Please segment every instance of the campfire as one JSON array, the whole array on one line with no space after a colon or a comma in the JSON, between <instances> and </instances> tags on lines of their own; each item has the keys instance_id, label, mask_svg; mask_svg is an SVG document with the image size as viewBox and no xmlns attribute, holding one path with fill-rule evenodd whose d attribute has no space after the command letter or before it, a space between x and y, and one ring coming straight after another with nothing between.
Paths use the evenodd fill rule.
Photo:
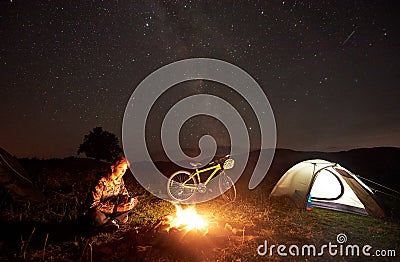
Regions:
<instances>
[{"instance_id":1,"label":"campfire","mask_svg":"<svg viewBox=\"0 0 400 262\"><path fill-rule=\"evenodd\" d=\"M180 207L182 206L175 205L176 211L176 215L169 215L165 217L164 224L168 226L166 231L170 231L172 229L182 230L189 231L202 231L207 233L208 222L200 215L197 212L194 206L190 206L185 208Z\"/></svg>"}]
</instances>

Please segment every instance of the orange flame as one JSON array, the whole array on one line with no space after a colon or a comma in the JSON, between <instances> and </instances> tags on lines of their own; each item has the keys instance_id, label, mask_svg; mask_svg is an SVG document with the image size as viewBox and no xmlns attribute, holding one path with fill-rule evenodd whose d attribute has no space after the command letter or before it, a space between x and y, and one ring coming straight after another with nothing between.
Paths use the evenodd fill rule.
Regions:
<instances>
[{"instance_id":1,"label":"orange flame","mask_svg":"<svg viewBox=\"0 0 400 262\"><path fill-rule=\"evenodd\" d=\"M205 229L208 225L208 224L203 218L203 217L198 214L196 210L193 206L191 206L185 209L177 205L175 205L176 211L176 215L174 216L167 216L169 226L168 230L172 228L183 229L187 231L194 230L201 230Z\"/></svg>"}]
</instances>

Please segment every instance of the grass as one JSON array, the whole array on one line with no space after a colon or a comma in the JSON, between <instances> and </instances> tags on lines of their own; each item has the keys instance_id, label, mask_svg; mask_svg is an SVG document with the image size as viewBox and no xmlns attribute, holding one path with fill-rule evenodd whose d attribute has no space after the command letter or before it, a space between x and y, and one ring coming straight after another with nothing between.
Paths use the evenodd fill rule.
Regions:
<instances>
[{"instance_id":1,"label":"grass","mask_svg":"<svg viewBox=\"0 0 400 262\"><path fill-rule=\"evenodd\" d=\"M41 261L45 256L46 260L61 261L89 261L92 256L98 261L124 260L130 254L137 251L138 246L150 246L157 247L140 254L145 260L146 256L151 260L156 256L170 261L190 258L190 256L182 256L182 251L176 250L182 248L192 249L194 245L201 245L196 250L198 260L223 261L247 261L260 260L264 258L257 255L257 247L267 239L269 245L298 245L311 244L320 246L329 242L336 243L336 234L343 233L347 234L349 244L370 245L378 249L394 249L398 252L400 245L400 224L385 220L314 208L312 212L277 208L267 204L258 206L250 205L243 201L227 204L222 199L218 199L197 205L198 212L211 220L219 222L215 230L204 236L192 236L197 243L187 243L168 235L155 233L151 229L164 215L173 213L175 208L169 202L154 199L142 201L130 216L129 224L114 234L104 233L89 237L83 236L77 236L75 240L56 242L52 238L52 233L48 231L49 237L45 255L43 255L43 245L30 245L21 253L16 256L24 260ZM153 243L156 238L166 239L170 245L167 251ZM213 247L208 245L200 247L206 241L213 241L224 238L223 244L217 244ZM270 259L274 260L281 258L274 254ZM320 261L332 258L328 256L324 256ZM120 251L120 246L127 247ZM112 251L119 250L118 254Z\"/></svg>"},{"instance_id":2,"label":"grass","mask_svg":"<svg viewBox=\"0 0 400 262\"><path fill-rule=\"evenodd\" d=\"M86 172L80 171L80 178L72 178L73 170L68 170L69 178L64 180L65 189L60 183L54 183L54 177L62 175L62 163L56 163L57 172L53 173L49 168L40 179L44 184L49 202L39 205L32 205L26 208L12 206L3 197L1 207L3 216L2 233L0 239L0 260L47 261L130 261L134 260L161 261L235 261L282 260L277 254L262 256L257 255L257 248L267 240L269 245L299 245L312 244L318 247L331 242L335 244L337 235L343 232L347 237L347 244L371 245L373 249L394 250L400 253L400 225L389 219L380 219L315 208L311 212L287 208L268 203L266 193L261 190L246 192L246 198L239 192L237 201L229 203L220 198L196 205L197 211L210 221L209 233L195 232L186 233L175 231L168 233L159 228L155 230L156 226L164 216L175 212L175 208L171 203L158 199L146 192L129 175L126 180L129 192L141 195L139 205L130 213L128 225L124 226L113 234L107 233L88 235L81 231L76 222L89 189L89 183L95 176L92 170L87 170L88 178L82 179ZM323 257L309 258L301 256L286 258L292 261L313 260L321 261L332 260L352 260L356 257L332 257L325 253ZM394 261L397 259L388 257L386 261ZM36 165L38 172L43 171L41 167Z\"/></svg>"},{"instance_id":3,"label":"grass","mask_svg":"<svg viewBox=\"0 0 400 262\"><path fill-rule=\"evenodd\" d=\"M352 245L356 244L360 246L371 245L373 249L394 250L398 251L400 247L400 228L399 224L383 219L378 219L328 210L314 208L313 211L304 211L276 208L270 206L255 212L254 208L244 209L239 213L254 223L249 225L249 229L253 228L258 233L255 238L230 249L225 260L238 260L243 261L262 260L262 257L257 256L257 247L262 244L267 240L269 245L285 245L288 247L291 245L303 246L301 245L314 245L318 247L328 243L337 244L336 236L341 233L346 234L347 238L346 244ZM339 257L332 257L325 253L324 257L313 258L313 260L319 260L324 261L334 259L342 259ZM275 252L273 256L267 256L268 260L282 259ZM350 259L354 259L354 257L347 257L346 260ZM304 260L304 256L296 259ZM393 261L397 259L392 258Z\"/></svg>"}]
</instances>

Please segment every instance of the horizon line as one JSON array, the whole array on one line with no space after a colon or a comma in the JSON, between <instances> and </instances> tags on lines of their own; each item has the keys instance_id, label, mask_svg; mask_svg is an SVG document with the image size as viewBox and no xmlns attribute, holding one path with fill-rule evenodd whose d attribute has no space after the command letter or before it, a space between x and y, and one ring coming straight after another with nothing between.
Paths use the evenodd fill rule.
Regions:
<instances>
[{"instance_id":1,"label":"horizon line","mask_svg":"<svg viewBox=\"0 0 400 262\"><path fill-rule=\"evenodd\" d=\"M348 149L339 149L335 151L309 150L294 149L288 148L274 148L274 150L287 150L295 152L310 153L335 153L348 152L354 150L376 149L383 148L390 149L388 148L396 149L400 149L400 147L394 146L375 146L371 147L360 147ZM73 155L66 156L60 157L47 157L27 156L19 157L13 154L1 147L0 148L9 153L14 157L18 159L28 159L47 160L60 159L75 158L90 159L94 159L85 156ZM264 148L262 149L252 149L248 151L250 153L262 150L270 150L273 148ZM184 149L195 150L194 148L186 148ZM163 152L156 152L158 153L152 153L154 154L158 154ZM224 146L223 146L219 148L223 148ZM195 149L198 150L198 148ZM140 162L142 161L137 161Z\"/></svg>"}]
</instances>

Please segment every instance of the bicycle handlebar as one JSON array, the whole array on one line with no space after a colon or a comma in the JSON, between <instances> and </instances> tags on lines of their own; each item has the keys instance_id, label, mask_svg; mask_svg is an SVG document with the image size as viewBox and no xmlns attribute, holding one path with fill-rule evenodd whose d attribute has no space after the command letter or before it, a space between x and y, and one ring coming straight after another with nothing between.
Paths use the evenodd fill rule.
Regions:
<instances>
[{"instance_id":1,"label":"bicycle handlebar","mask_svg":"<svg viewBox=\"0 0 400 262\"><path fill-rule=\"evenodd\" d=\"M221 158L209 163L208 165L213 165L214 163L219 164L223 164L226 160L230 158L230 155L229 154Z\"/></svg>"}]
</instances>

